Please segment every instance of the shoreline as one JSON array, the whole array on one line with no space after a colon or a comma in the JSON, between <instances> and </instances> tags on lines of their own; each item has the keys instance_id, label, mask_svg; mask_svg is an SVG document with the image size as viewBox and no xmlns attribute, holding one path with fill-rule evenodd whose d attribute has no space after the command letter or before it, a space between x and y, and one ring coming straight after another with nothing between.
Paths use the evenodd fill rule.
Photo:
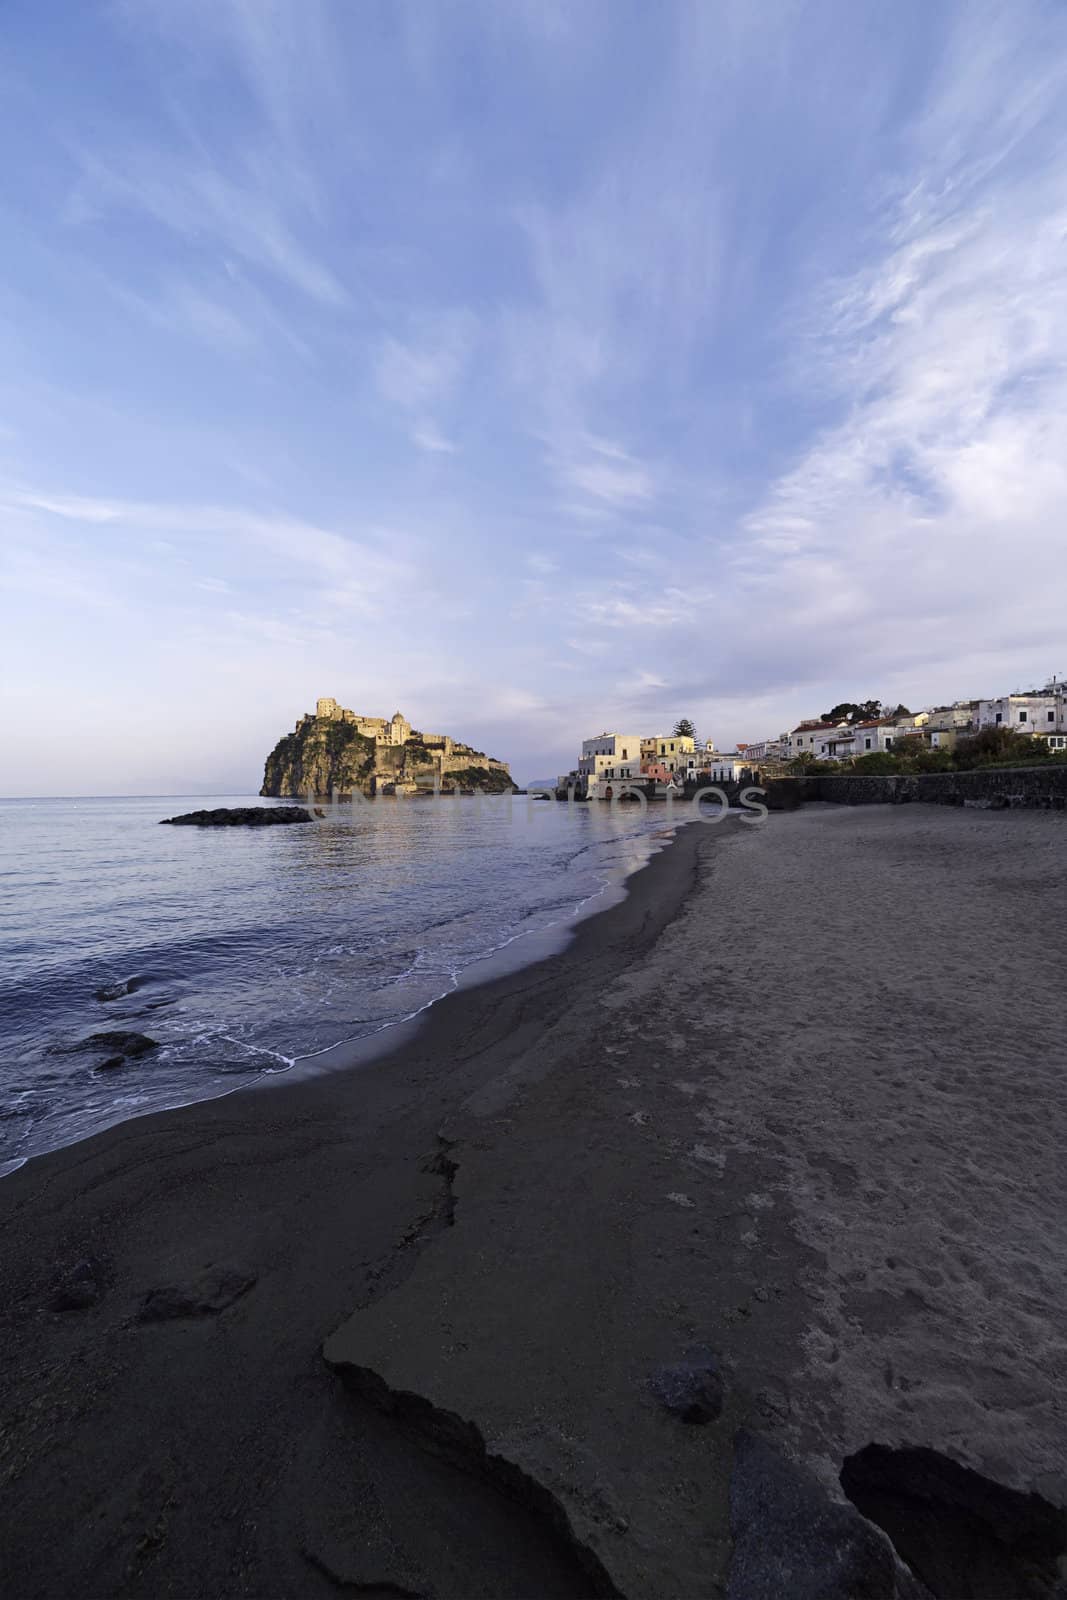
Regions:
<instances>
[{"instance_id":1,"label":"shoreline","mask_svg":"<svg viewBox=\"0 0 1067 1600\"><path fill-rule=\"evenodd\" d=\"M565 951L439 1002L406 1042L357 1071L326 1072L131 1121L31 1163L0 1185L0 1270L9 1376L0 1458L8 1510L0 1550L13 1592L37 1596L330 1596L341 1590L462 1600L624 1594L636 1600L727 1594L754 1460L733 1455L739 1429L808 1467L843 1539L858 1526L901 1598L885 1537L846 1508L838 1475L875 1443L892 1459L915 1447L984 1485L965 1540L924 1479L938 1595L965 1592L960 1574L999 1558L979 1519L1024 1494L1067 1502L1061 1363L1067 1267L1059 1220L1066 1202L1067 1086L1051 1043L1060 1022L1063 818L1041 813L815 806L730 833L690 826L632 877L626 899L580 923ZM721 1416L689 1426L659 1401L651 1379L698 1345L713 1352L722 1380ZM749 1540L775 1539L775 1503L757 1485ZM84 1288L82 1308L57 1311L55 1296Z\"/></svg>"},{"instance_id":2,"label":"shoreline","mask_svg":"<svg viewBox=\"0 0 1067 1600\"><path fill-rule=\"evenodd\" d=\"M566 951L583 922L618 904L629 892L630 880L677 837L677 832L692 819L680 818L673 823L669 833L648 834L648 856L639 866L617 877L607 876L601 885L576 903L565 916L540 928L510 934L501 944L476 957L454 977L451 985L409 1014L396 1018L361 1036L341 1039L308 1054L284 1058L285 1066L264 1070L249 1080L167 1105L127 1114L46 1149L0 1158L0 1183L33 1162L144 1117L167 1114L258 1089L295 1077L297 1081L320 1072L356 1069L404 1047L433 1009L454 994L520 971ZM505 953L524 940L531 952L513 963ZM603 898L602 908L593 904Z\"/></svg>"},{"instance_id":3,"label":"shoreline","mask_svg":"<svg viewBox=\"0 0 1067 1600\"><path fill-rule=\"evenodd\" d=\"M659 858L665 857L696 824L676 823L671 837L642 864L617 882L608 882L581 903L582 907L606 893L615 896L607 905L581 917L575 910L565 920L514 938L471 963L453 987L411 1014L358 1039L340 1040L313 1055L295 1057L285 1070L263 1073L222 1093L131 1116L63 1145L22 1158L21 1165L0 1177L0 1201L5 1193L4 1180L23 1172L33 1164L58 1160L97 1141L120 1137L123 1131L246 1096L259 1096L325 1080L333 1081L350 1072L361 1076L372 1068L383 1068L395 1056L404 1066L410 1053L433 1054L447 1042L422 1037L431 1029L434 1013L466 996L476 1005L507 999L510 985L533 971L554 962L584 959L584 952L575 949L586 929L626 906L639 882ZM500 954L520 938L544 939L555 946L511 967L477 976L478 969L494 967ZM642 896L661 892L642 883ZM599 937L590 932L589 943L599 943ZM671 883L668 893L677 894L677 884Z\"/></svg>"},{"instance_id":4,"label":"shoreline","mask_svg":"<svg viewBox=\"0 0 1067 1600\"><path fill-rule=\"evenodd\" d=\"M339 1454L354 1472L379 1449L399 1484L419 1484L425 1471L420 1450L389 1440L367 1443L377 1424L365 1415L353 1440L353 1418L320 1354L323 1343L376 1286L409 1270L439 1208L440 1178L429 1169L443 1125L466 1098L500 1078L542 1028L565 1016L570 1003L653 943L694 886L704 828L690 827L630 877L623 900L579 922L566 949L522 969L443 997L397 1046L361 1067L258 1082L223 1097L135 1118L29 1161L0 1183L0 1273L9 1368L5 1471L18 1470L3 1534L3 1563L15 1592L160 1593L152 1531L160 1510L131 1511L147 1493L145 1450L186 1509L165 1543L167 1593L334 1593L300 1540L280 1553L266 1532L254 1551L242 1553L241 1518L251 1516L267 1481L313 1417L324 1433L327 1460ZM223 1313L153 1327L140 1324L138 1308L154 1287L197 1280L206 1266L254 1278L254 1287ZM533 1521L524 1533L509 1514L498 1538L503 1553L525 1538L532 1570L555 1573L544 1593L573 1593L569 1555ZM466 1483L441 1489L471 1525L457 1558L466 1584L478 1570L487 1509L481 1489L468 1513ZM86 1260L97 1274L101 1293L84 1311L52 1311L57 1282ZM283 1496L309 1508L326 1504L334 1468L321 1462L296 1471ZM206 1550L202 1529L217 1524L219 1496L246 1506ZM243 1453L251 1418L258 1418L250 1462ZM57 1526L56 1472L66 1485ZM337 1505L328 1516L331 1526L349 1512Z\"/></svg>"}]
</instances>

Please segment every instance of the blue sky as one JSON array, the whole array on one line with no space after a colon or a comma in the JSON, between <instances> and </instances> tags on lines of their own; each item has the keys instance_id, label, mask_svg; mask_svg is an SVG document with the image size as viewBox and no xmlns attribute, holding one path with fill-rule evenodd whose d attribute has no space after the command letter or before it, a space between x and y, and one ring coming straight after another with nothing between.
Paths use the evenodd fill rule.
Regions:
<instances>
[{"instance_id":1,"label":"blue sky","mask_svg":"<svg viewBox=\"0 0 1067 1600\"><path fill-rule=\"evenodd\" d=\"M0 46L0 223L0 592L5 640L0 794L255 788L266 751L319 694L471 739L533 778L571 766L580 739L609 727L654 732L686 713L723 748L858 696L924 703L1027 686L1067 667L1067 12L1060 3L856 4L849 0L582 1L148 0L57 7L7 0Z\"/></svg>"}]
</instances>

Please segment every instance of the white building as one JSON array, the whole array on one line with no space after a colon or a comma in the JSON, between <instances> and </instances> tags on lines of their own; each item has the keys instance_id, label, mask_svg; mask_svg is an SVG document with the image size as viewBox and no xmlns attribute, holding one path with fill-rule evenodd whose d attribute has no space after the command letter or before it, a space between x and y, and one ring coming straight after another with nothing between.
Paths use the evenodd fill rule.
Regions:
<instances>
[{"instance_id":1,"label":"white building","mask_svg":"<svg viewBox=\"0 0 1067 1600\"><path fill-rule=\"evenodd\" d=\"M580 785L591 797L600 797L607 787L622 782L638 782L641 778L641 736L634 734L604 733L583 742L578 770Z\"/></svg>"},{"instance_id":2,"label":"white building","mask_svg":"<svg viewBox=\"0 0 1067 1600\"><path fill-rule=\"evenodd\" d=\"M702 775L714 784L740 781L743 775L748 772L752 764L746 752L731 751L733 752L715 752L702 770Z\"/></svg>"},{"instance_id":3,"label":"white building","mask_svg":"<svg viewBox=\"0 0 1067 1600\"><path fill-rule=\"evenodd\" d=\"M893 717L862 721L851 730L854 740L853 748L848 754L858 757L870 754L891 751L900 739L917 730L909 725L903 724Z\"/></svg>"},{"instance_id":4,"label":"white building","mask_svg":"<svg viewBox=\"0 0 1067 1600\"><path fill-rule=\"evenodd\" d=\"M844 728L846 724L835 726L824 722L820 719L809 719L798 724L788 735L788 759L796 759L802 756L818 758L817 743L829 734Z\"/></svg>"},{"instance_id":5,"label":"white building","mask_svg":"<svg viewBox=\"0 0 1067 1600\"><path fill-rule=\"evenodd\" d=\"M745 745L743 753L747 761L754 766L765 761L779 761L789 759L790 747L790 735L783 734L776 738L770 738Z\"/></svg>"},{"instance_id":6,"label":"white building","mask_svg":"<svg viewBox=\"0 0 1067 1600\"><path fill-rule=\"evenodd\" d=\"M827 729L821 737L817 735L814 748L817 759L827 761L845 761L859 753L857 749L857 729L847 726L835 726Z\"/></svg>"},{"instance_id":7,"label":"white building","mask_svg":"<svg viewBox=\"0 0 1067 1600\"><path fill-rule=\"evenodd\" d=\"M978 701L977 724L979 728L1005 726L1018 733L1043 735L1067 732L1067 686L1054 680L1045 690L1011 694L993 699L982 699Z\"/></svg>"}]
</instances>

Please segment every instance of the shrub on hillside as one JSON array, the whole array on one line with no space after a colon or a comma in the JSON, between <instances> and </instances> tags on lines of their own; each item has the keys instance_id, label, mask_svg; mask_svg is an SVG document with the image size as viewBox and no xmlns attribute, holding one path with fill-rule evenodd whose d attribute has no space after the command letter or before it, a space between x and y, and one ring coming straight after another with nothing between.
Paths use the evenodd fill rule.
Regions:
<instances>
[{"instance_id":1,"label":"shrub on hillside","mask_svg":"<svg viewBox=\"0 0 1067 1600\"><path fill-rule=\"evenodd\" d=\"M917 772L926 773L945 772L955 770L955 763L953 752L949 749L937 749L930 747L925 748L914 757L914 767Z\"/></svg>"},{"instance_id":2,"label":"shrub on hillside","mask_svg":"<svg viewBox=\"0 0 1067 1600\"><path fill-rule=\"evenodd\" d=\"M858 775L882 776L899 774L904 769L901 760L893 753L886 751L877 751L855 758L852 763L851 770Z\"/></svg>"},{"instance_id":3,"label":"shrub on hillside","mask_svg":"<svg viewBox=\"0 0 1067 1600\"><path fill-rule=\"evenodd\" d=\"M1048 761L1053 755L1045 741L1032 735L1022 735L1006 726L985 727L972 736L959 739L955 749L955 764L958 770L971 770L988 766L1029 765Z\"/></svg>"}]
</instances>

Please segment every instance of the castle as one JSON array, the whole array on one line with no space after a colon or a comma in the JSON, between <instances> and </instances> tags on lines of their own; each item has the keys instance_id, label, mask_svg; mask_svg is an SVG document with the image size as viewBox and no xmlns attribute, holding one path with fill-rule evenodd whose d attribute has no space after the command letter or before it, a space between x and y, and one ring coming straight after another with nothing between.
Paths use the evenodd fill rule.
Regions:
<instances>
[{"instance_id":1,"label":"castle","mask_svg":"<svg viewBox=\"0 0 1067 1600\"><path fill-rule=\"evenodd\" d=\"M507 764L447 735L415 730L399 710L390 718L362 715L344 707L334 697L319 697L314 711L299 718L293 733L282 737L266 760L261 794L272 796L322 796L364 794L402 794L434 791L504 793L514 788Z\"/></svg>"},{"instance_id":2,"label":"castle","mask_svg":"<svg viewBox=\"0 0 1067 1600\"><path fill-rule=\"evenodd\" d=\"M344 708L332 697L320 697L316 703L316 717L321 720L340 721L354 725L358 733L374 739L376 745L391 746L403 746L411 736L412 730L411 725L398 710L391 719L363 716Z\"/></svg>"},{"instance_id":3,"label":"castle","mask_svg":"<svg viewBox=\"0 0 1067 1600\"><path fill-rule=\"evenodd\" d=\"M410 723L398 709L391 719L361 715L341 706L333 697L320 697L316 703L316 718L321 721L340 721L354 726L358 733L374 740L376 747L402 747L412 740L438 757L449 758L455 753L471 753L471 746L456 743L450 736L436 733L415 733ZM497 766L507 768L505 763L493 763Z\"/></svg>"}]
</instances>

